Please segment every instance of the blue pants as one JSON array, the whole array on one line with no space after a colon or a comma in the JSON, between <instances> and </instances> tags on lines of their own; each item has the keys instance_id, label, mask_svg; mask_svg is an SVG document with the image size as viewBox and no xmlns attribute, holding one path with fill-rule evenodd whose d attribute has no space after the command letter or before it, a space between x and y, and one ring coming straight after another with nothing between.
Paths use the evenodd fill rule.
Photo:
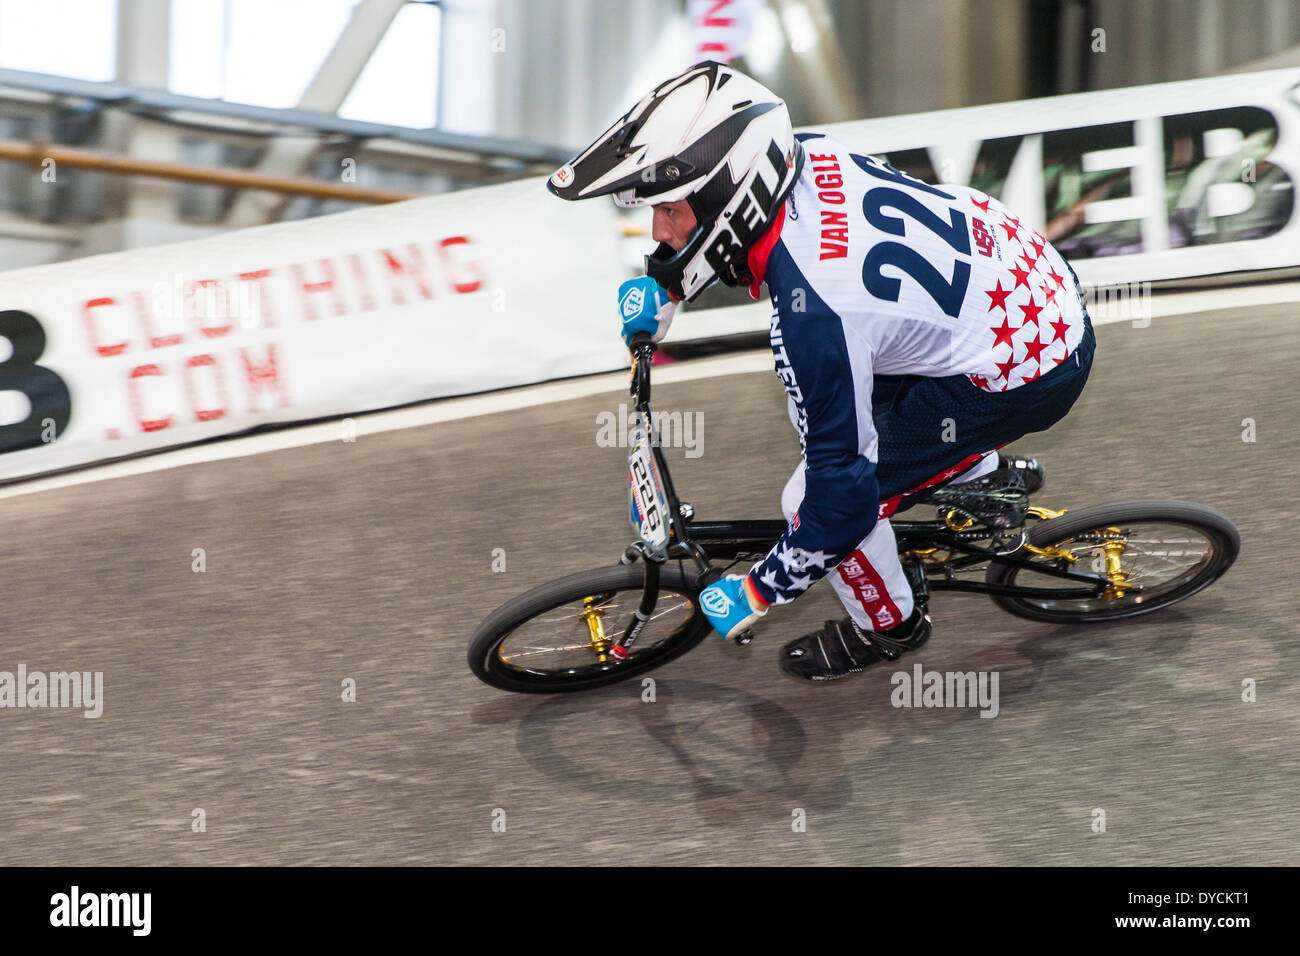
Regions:
<instances>
[{"instance_id":1,"label":"blue pants","mask_svg":"<svg viewBox=\"0 0 1300 956\"><path fill-rule=\"evenodd\" d=\"M919 502L943 482L938 482L920 491L916 490L941 473L987 451L1006 445L1029 433L1046 430L1066 415L1081 393L1090 373L1096 338L1086 313L1083 339L1069 358L1037 379L1006 392L989 392L974 386L966 376L931 378L912 375L875 375L872 397L874 423L879 435L877 478L882 502L902 495L895 511ZM949 443L941 439L946 433L955 439Z\"/></svg>"}]
</instances>

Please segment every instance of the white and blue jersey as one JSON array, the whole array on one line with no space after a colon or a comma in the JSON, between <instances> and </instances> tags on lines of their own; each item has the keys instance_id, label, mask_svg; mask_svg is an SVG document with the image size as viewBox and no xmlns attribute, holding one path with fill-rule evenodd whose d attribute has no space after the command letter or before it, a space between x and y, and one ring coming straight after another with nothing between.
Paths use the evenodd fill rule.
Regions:
<instances>
[{"instance_id":1,"label":"white and blue jersey","mask_svg":"<svg viewBox=\"0 0 1300 956\"><path fill-rule=\"evenodd\" d=\"M1066 363L1081 370L1081 390L1092 350L1083 299L1071 270L1045 237L1020 221L999 201L968 187L926 184L821 134L799 134L806 157L804 169L773 228L749 254L755 293L766 280L773 304L771 339L777 372L789 394L803 452L802 499L786 533L750 576L769 603L787 603L846 560L891 508L882 505L923 484L915 476L939 473L1059 419L1074 397L1042 422L1025 411L1050 389L1042 378ZM907 421L882 438L885 392ZM931 388L911 388L917 379L934 381ZM1060 383L1070 370L1063 369L1049 380ZM956 430L960 443L944 433L945 425ZM905 465L935 465L924 473ZM1088 335L1083 362L1076 353ZM964 422L961 409L977 410Z\"/></svg>"}]
</instances>

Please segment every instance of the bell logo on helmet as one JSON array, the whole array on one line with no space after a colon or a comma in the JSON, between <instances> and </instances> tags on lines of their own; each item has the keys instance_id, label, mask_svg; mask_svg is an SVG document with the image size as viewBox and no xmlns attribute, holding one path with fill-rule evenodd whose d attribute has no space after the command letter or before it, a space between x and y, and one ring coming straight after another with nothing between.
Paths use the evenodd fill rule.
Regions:
<instances>
[{"instance_id":1,"label":"bell logo on helmet","mask_svg":"<svg viewBox=\"0 0 1300 956\"><path fill-rule=\"evenodd\" d=\"M551 177L551 183L560 188L566 186L573 180L574 170L572 164L565 164L554 173Z\"/></svg>"},{"instance_id":2,"label":"bell logo on helmet","mask_svg":"<svg viewBox=\"0 0 1300 956\"><path fill-rule=\"evenodd\" d=\"M620 304L621 312L625 319L631 318L640 313L643 307L644 301L644 292L642 288L638 286L633 286L627 293Z\"/></svg>"},{"instance_id":3,"label":"bell logo on helmet","mask_svg":"<svg viewBox=\"0 0 1300 956\"><path fill-rule=\"evenodd\" d=\"M773 191L763 177L761 170L756 170L748 189L736 208L737 215L731 215L730 210L724 213L718 224L726 227L718 230L710 244L704 250L705 258L717 273L724 274L729 270L735 271L736 266L745 267L744 252L756 240L768 222L767 210L773 205ZM775 174L775 184L781 184L784 157L777 143L771 141L765 155Z\"/></svg>"}]
</instances>

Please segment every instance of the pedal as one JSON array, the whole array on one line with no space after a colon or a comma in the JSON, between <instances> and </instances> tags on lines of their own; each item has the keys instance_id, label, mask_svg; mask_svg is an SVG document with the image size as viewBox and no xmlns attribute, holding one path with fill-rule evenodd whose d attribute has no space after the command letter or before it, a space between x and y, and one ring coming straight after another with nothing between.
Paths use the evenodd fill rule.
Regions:
<instances>
[{"instance_id":1,"label":"pedal","mask_svg":"<svg viewBox=\"0 0 1300 956\"><path fill-rule=\"evenodd\" d=\"M734 638L734 643L741 646L747 645L753 640L754 636L752 630L746 630Z\"/></svg>"}]
</instances>

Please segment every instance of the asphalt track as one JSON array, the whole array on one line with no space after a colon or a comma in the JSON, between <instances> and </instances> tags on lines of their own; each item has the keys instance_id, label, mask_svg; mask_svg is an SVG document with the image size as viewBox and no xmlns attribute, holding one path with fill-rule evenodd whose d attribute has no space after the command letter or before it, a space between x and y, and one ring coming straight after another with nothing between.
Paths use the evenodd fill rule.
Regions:
<instances>
[{"instance_id":1,"label":"asphalt track","mask_svg":"<svg viewBox=\"0 0 1300 956\"><path fill-rule=\"evenodd\" d=\"M980 596L936 595L934 638L916 657L927 669L999 671L1000 711L994 720L965 709L894 709L886 669L827 686L804 686L778 674L777 647L839 612L826 584L769 620L748 649L709 641L657 673L657 702L642 703L638 683L567 697L513 696L479 684L464 667L465 642L482 615L522 590L565 572L614 562L631 535L625 519L625 450L596 445L596 415L627 399L624 392L334 442L31 494L3 501L1 669L104 671L104 716L90 721L74 710L0 710L2 864L1300 864L1300 670L1297 666L1297 367L1296 306L1274 306L1102 327L1093 378L1072 415L1050 432L1020 442L1050 469L1039 503L1058 508L1152 496L1193 499L1225 510L1242 530L1243 555L1223 581L1180 606L1132 623L1060 628L1009 617ZM703 413L703 456L671 452L677 488L702 517L779 517L778 492L799 457L777 377L765 372L657 387L656 408ZM341 701L343 679L356 680L357 702ZM1241 701L1244 678L1256 681L1258 701ZM192 572L193 549L206 549L206 572ZM506 572L492 570L495 548L505 549ZM1255 420L1255 442L1243 441L1243 418ZM1106 832L1093 832L1094 809L1105 810ZM792 831L794 810L804 810L807 832ZM505 811L506 832L492 830L495 809ZM196 807L204 810L206 831L191 829Z\"/></svg>"}]
</instances>

